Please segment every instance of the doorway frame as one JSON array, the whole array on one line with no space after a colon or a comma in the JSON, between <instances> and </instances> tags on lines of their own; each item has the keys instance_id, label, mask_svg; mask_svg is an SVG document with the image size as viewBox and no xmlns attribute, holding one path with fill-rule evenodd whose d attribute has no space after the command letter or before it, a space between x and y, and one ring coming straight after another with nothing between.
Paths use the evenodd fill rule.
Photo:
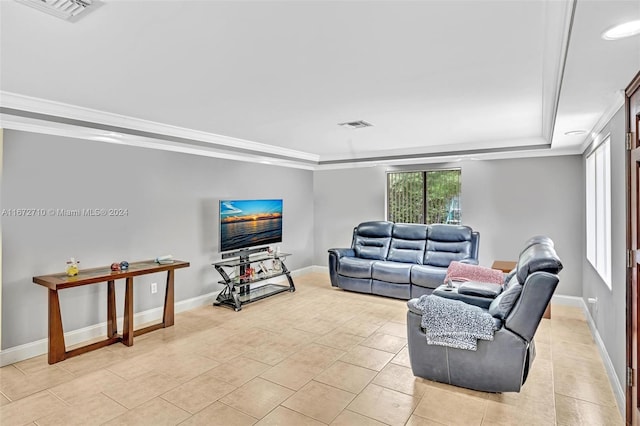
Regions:
<instances>
[{"instance_id":1,"label":"doorway frame","mask_svg":"<svg viewBox=\"0 0 640 426\"><path fill-rule=\"evenodd\" d=\"M632 185L631 181L632 153L633 149L638 148L635 144L636 139L631 135L630 139L628 139L625 159L626 179L626 201L627 205L626 212L626 240L627 254L631 259L627 262L626 277L626 363L627 372L631 371L631 380L629 380L629 373L626 374L627 379L625 385L625 420L626 424L633 424L633 384L636 373L633 369L633 342L634 338L633 333L633 317L634 303L633 296L634 292L633 271L635 267L635 257L632 246L632 202L631 191ZM627 135L632 134L632 122L630 114L631 107L630 102L631 96L638 90L640 90L640 73L639 71L629 84L625 90L625 138L630 138Z\"/></svg>"}]
</instances>

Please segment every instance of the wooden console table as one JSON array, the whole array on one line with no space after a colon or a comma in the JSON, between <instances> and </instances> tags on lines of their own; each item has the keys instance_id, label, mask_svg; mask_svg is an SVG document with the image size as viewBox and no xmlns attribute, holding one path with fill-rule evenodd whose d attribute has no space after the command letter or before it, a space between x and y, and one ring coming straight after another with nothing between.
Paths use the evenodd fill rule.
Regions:
<instances>
[{"instance_id":1,"label":"wooden console table","mask_svg":"<svg viewBox=\"0 0 640 426\"><path fill-rule=\"evenodd\" d=\"M78 275L70 277L63 273L33 277L33 282L48 288L48 363L53 364L68 358L115 343L120 342L128 346L133 346L133 337L162 328L172 326L174 322L174 269L184 268L191 265L187 262L177 260L169 264L159 264L152 260L130 263L129 269L125 271L111 271L110 266L83 270L79 271ZM107 339L67 351L65 345L58 291L64 289L86 285L107 282ZM166 287L163 317L162 322L137 330L133 330L133 277L167 271ZM115 298L115 283L116 279L126 279L124 309L124 319L122 336L117 334Z\"/></svg>"},{"instance_id":2,"label":"wooden console table","mask_svg":"<svg viewBox=\"0 0 640 426\"><path fill-rule=\"evenodd\" d=\"M512 271L516 266L518 262L512 261L495 260L490 268L500 270L504 273L508 273ZM550 302L547 306L543 315L543 318L550 319L551 317L551 307Z\"/></svg>"}]
</instances>

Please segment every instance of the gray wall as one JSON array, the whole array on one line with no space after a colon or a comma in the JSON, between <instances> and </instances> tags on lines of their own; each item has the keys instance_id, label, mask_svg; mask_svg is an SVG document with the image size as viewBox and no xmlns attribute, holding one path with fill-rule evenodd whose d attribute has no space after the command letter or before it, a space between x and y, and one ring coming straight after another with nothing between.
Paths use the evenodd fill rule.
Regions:
<instances>
[{"instance_id":1,"label":"gray wall","mask_svg":"<svg viewBox=\"0 0 640 426\"><path fill-rule=\"evenodd\" d=\"M611 214L612 250L612 289L609 288L586 258L586 246L582 251L581 255L583 272L583 290L582 295L586 303L588 298L597 298L598 302L595 306L588 305L593 319L611 360L620 384L625 384L626 348L625 338L626 328L625 318L626 306L626 268L625 261L626 239L626 208L625 143L625 118L624 109L620 109L603 130L601 135L605 136L610 133L611 153L611 184L612 210ZM583 188L587 188L583 172Z\"/></svg>"},{"instance_id":2,"label":"gray wall","mask_svg":"<svg viewBox=\"0 0 640 426\"><path fill-rule=\"evenodd\" d=\"M576 296L582 296L583 211L584 195L581 155L569 156L505 160L468 161L443 165L430 165L403 167L412 170L443 167L460 167L462 171L462 222L480 232L480 263L489 267L494 259L515 260L525 240L536 234L547 234L555 241L557 251L565 264L557 294ZM316 242L314 264L327 266L327 249L331 247L346 247L350 245L352 228L361 221L385 219L385 167L371 167L346 170L316 171L314 178Z\"/></svg>"},{"instance_id":3,"label":"gray wall","mask_svg":"<svg viewBox=\"0 0 640 426\"><path fill-rule=\"evenodd\" d=\"M218 275L210 263L218 257L218 200L222 198L284 198L284 224L282 250L293 253L288 265L290 270L310 266L313 259L313 173L309 171L218 159L53 136L4 130L4 165L1 196L2 208L127 208L127 217L2 217L3 245L2 349L47 338L47 290L31 282L33 276L63 271L67 258L74 256L81 261L81 268L100 266L123 260L143 260L166 254L192 262L190 267L176 272L176 302L219 290ZM65 332L106 321L105 285L94 285L60 292ZM157 281L162 289L164 273L137 278L134 292L135 312L161 306L163 302L163 290L153 295L149 292L150 282ZM122 283L117 283L119 315L122 309Z\"/></svg>"},{"instance_id":4,"label":"gray wall","mask_svg":"<svg viewBox=\"0 0 640 426\"><path fill-rule=\"evenodd\" d=\"M379 167L368 167L364 168L344 169L325 171L315 171L314 176L314 236L315 246L314 264L327 266L327 249L334 247L350 247L353 227L361 222L369 220L385 220L385 194L386 178L384 169Z\"/></svg>"},{"instance_id":5,"label":"gray wall","mask_svg":"<svg viewBox=\"0 0 640 426\"><path fill-rule=\"evenodd\" d=\"M462 175L462 196L463 222L481 232L480 247L480 263L489 266L494 259L509 259L516 260L523 243L533 235L547 235L553 239L556 250L563 262L564 268L560 276L560 282L555 294L573 296L582 296L582 272L584 196L581 156L554 157L485 161L470 161L463 164Z\"/></svg>"}]
</instances>

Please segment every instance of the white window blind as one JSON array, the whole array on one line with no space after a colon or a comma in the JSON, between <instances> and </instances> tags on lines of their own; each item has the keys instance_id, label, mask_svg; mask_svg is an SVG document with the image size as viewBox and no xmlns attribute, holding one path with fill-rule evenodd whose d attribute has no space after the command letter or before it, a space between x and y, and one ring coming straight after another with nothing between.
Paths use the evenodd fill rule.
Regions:
<instances>
[{"instance_id":1,"label":"white window blind","mask_svg":"<svg viewBox=\"0 0 640 426\"><path fill-rule=\"evenodd\" d=\"M586 180L586 228L587 258L600 275L607 285L611 288L611 182L610 141L608 137L593 151L587 156L585 164Z\"/></svg>"},{"instance_id":2,"label":"white window blind","mask_svg":"<svg viewBox=\"0 0 640 426\"><path fill-rule=\"evenodd\" d=\"M461 169L448 169L444 170L413 171L409 172L387 172L387 219L394 222L413 223L436 223L461 224L461 205L460 200L461 184L460 180L461 174Z\"/></svg>"}]
</instances>

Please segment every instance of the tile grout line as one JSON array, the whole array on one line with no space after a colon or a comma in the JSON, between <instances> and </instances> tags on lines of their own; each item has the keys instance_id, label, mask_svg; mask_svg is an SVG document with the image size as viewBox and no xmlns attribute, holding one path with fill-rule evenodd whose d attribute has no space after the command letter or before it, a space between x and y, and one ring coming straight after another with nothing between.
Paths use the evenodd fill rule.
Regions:
<instances>
[{"instance_id":1,"label":"tile grout line","mask_svg":"<svg viewBox=\"0 0 640 426\"><path fill-rule=\"evenodd\" d=\"M398 352L387 352L374 347L366 346L360 344L361 342L348 348L337 348L318 342L317 340L330 335L340 329L340 327L335 327L337 328L321 335L315 335L312 340L306 341L306 340L297 347L295 351L276 363L275 365L267 364L257 360L253 360L257 363L264 364L267 366L267 370L276 367L295 354L301 352L306 347L310 345L318 345L319 348L329 348L333 350L341 352L342 354L339 358L335 359L318 373L313 376L310 380L306 382L303 386L307 386L310 382L314 381L328 387L354 395L345 408L338 412L338 414L331 420L333 421L343 413L347 412L352 413L374 420L375 419L366 415L355 412L346 408L363 392L361 391L355 393L347 390L341 389L333 385L321 382L317 380L318 376L322 374L333 366L339 361L352 366L364 369L373 373L373 377L368 381L363 389L373 384L373 381L381 375L385 369L392 365L405 369L409 366L394 361L397 356L408 346L404 345ZM378 370L370 368L344 361L341 358L347 353L359 347L383 352L391 356L391 359L388 361ZM558 407L556 403L556 397L560 395L572 399L581 401L588 404L599 405L603 407L608 407L608 406L561 394L555 386L555 376L557 369L555 368L554 359L557 358L558 349L553 347L555 345L549 344L549 352L551 356L550 368L552 384L551 385L551 394L554 395L554 399L553 404L549 404L550 408L554 411L553 413L556 425L558 422ZM158 397L160 400L168 402L170 406L175 407L189 414L189 416L184 421L186 421L212 405L218 403L224 406L246 415L254 419L254 417L222 402L218 399L210 402L196 413L191 414L190 412L179 407L174 403L168 400L164 399L163 394L171 390L193 381L210 371L221 366L224 366L224 362L218 366L209 368L204 372L202 372L186 381L176 381L176 385L162 394L148 400L150 401ZM245 316L244 320L239 317L229 317L224 319L222 323L230 318L234 322L229 324L235 331L241 333L245 330L249 330L250 325L252 320L259 321L263 321L266 315L255 315ZM188 336L184 336L186 340L182 343L180 339L174 340L172 335L167 335L171 340L165 341L164 335L159 334L161 342L179 345L191 342L189 339L198 339L198 332L202 332L204 336L212 336L212 334L206 334L205 331L210 331L210 328L202 329L198 327L190 327L189 330ZM396 322L387 318L387 314L382 312L382 308L380 307L386 304L375 304L375 306L371 308L371 312L366 313L367 317L375 318L375 311L377 311L382 313L386 319L377 329L366 337L359 336L354 334L354 336L365 339L376 334L380 328L385 326L387 324L391 324ZM412 416L418 417L419 419L424 417L416 415L415 411L427 394L426 392L421 395L413 409L405 421L406 424ZM281 406L285 409L290 410L311 419L310 416L290 408L284 406L284 401L274 407L270 410L263 418L272 413L277 407ZM487 399L482 414L481 422L484 424L489 415L489 405ZM152 353L155 351L160 351L163 346L160 348L152 348L152 350L148 352L145 351L139 355L127 359L123 359L122 362L126 362L135 359L139 356L145 356L145 354ZM264 380L277 385L282 386L276 383L262 377L261 378L261 373L246 381L239 386L232 384L236 389L241 386L256 378ZM415 396L410 394L382 385L376 384L376 386L408 396ZM132 411L125 407L103 392L98 393L115 402L118 406L122 406L126 413ZM60 368L60 370L65 371L73 378L78 378L83 377L88 373L83 373L79 375L70 372L65 368ZM230 336L225 336L222 338L218 338L212 339L213 344L218 345L224 345L223 340ZM269 312L273 309L279 309L286 304L283 302L269 306ZM130 379L121 376L106 368L102 369L111 373L116 377L126 381ZM56 398L61 400L67 405L69 404L52 392L53 385L45 389L49 392L48 393L53 394ZM344 305L336 303L338 308L336 312L341 315L344 310ZM288 389L292 392L292 395L286 398L285 401L295 395L298 391L284 386L283 388ZM286 329L293 331L296 339L298 338L297 335L298 329L292 326ZM455 397L459 393L454 389L450 390L446 387L445 391L453 393ZM278 316L269 315L269 321L277 321ZM13 402L4 392L0 391L0 394L6 397L9 402ZM26 373L21 369L16 367L22 376L26 376ZM218 362L218 360L209 356L201 355L206 358ZM326 298L321 299L324 307L325 301L329 301L332 299ZM26 364L25 366L30 368L39 366L36 365ZM384 335L393 336L392 334L380 333ZM163 372L156 371L156 373L165 375ZM201 347L195 344L194 348L199 348ZM220 380L223 382L229 384L226 380ZM235 358L243 356L245 355L243 354L235 357ZM476 414L480 414L478 409ZM470 395L468 396L477 397L474 395ZM551 337L548 342L551 343ZM344 323L348 323L348 319ZM215 325L210 327L216 327ZM554 352L556 356L554 358ZM135 369L131 370L135 372ZM402 325L402 323L397 324ZM259 421L260 419L255 420ZM270 331L274 330L266 330Z\"/></svg>"}]
</instances>

